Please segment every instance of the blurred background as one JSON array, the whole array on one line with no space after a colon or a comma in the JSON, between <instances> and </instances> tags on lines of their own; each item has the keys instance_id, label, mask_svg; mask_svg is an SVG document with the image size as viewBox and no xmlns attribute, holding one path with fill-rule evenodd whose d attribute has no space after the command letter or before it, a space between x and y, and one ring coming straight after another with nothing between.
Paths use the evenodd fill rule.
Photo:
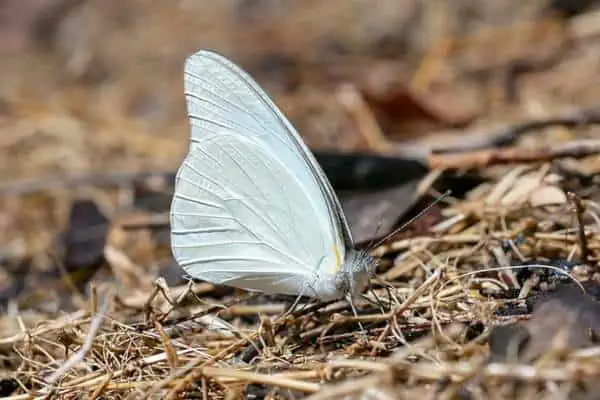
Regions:
<instances>
[{"instance_id":1,"label":"blurred background","mask_svg":"<svg viewBox=\"0 0 600 400\"><path fill-rule=\"evenodd\" d=\"M594 108L600 87L600 15L594 1L410 0L340 0L336 1L282 0L159 1L153 0L4 0L0 2L0 252L2 262L0 296L3 305L20 296L52 312L67 306L59 300L65 286L83 292L89 277L108 262L107 274L141 291L148 290L156 276L180 273L170 262L167 229L157 233L152 227L165 225L164 215L170 200L164 176L175 171L188 146L188 132L183 95L182 70L185 57L199 48L215 49L243 67L267 90L313 149L365 153L425 159L432 149L469 147L475 143L492 143L499 129L513 124L568 115ZM523 139L525 145L570 140L571 130L554 129ZM48 277L58 278L62 283L52 286ZM592 138L593 128L582 133Z\"/></svg>"}]
</instances>

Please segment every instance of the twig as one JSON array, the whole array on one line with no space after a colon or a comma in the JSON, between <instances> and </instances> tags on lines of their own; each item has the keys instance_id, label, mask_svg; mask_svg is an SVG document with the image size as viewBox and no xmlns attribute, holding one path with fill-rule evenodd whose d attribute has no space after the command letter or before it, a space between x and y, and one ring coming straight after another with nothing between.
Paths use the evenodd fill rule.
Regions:
<instances>
[{"instance_id":1,"label":"twig","mask_svg":"<svg viewBox=\"0 0 600 400\"><path fill-rule=\"evenodd\" d=\"M583 215L585 211L585 207L583 203L579 197L575 193L569 192L568 197L573 206L573 208L577 223L577 236L581 254L580 256L582 262L587 264L589 260L589 249L588 244L587 237L585 233L585 226L583 220Z\"/></svg>"},{"instance_id":2,"label":"twig","mask_svg":"<svg viewBox=\"0 0 600 400\"><path fill-rule=\"evenodd\" d=\"M175 386L167 396L167 398L174 398L179 393L196 378L201 378L203 374L196 372L200 369L205 367L209 363L213 363L226 356L236 349L241 347L247 343L247 338L243 338L229 346L213 357L208 362L204 359L198 357L192 360L182 367L172 372L164 379L157 383L146 392L144 398L149 398L165 387L169 385L169 383L181 377L185 377ZM257 333L252 335L251 339L254 339L257 335Z\"/></svg>"},{"instance_id":3,"label":"twig","mask_svg":"<svg viewBox=\"0 0 600 400\"><path fill-rule=\"evenodd\" d=\"M103 383L102 383L90 394L89 399L90 400L94 400L100 397L101 395L106 389L109 385L113 377L113 376L112 372L109 372L108 375Z\"/></svg>"},{"instance_id":4,"label":"twig","mask_svg":"<svg viewBox=\"0 0 600 400\"><path fill-rule=\"evenodd\" d=\"M367 388L376 386L390 374L392 373L392 367L406 359L406 357L419 351L435 345L436 341L434 336L429 336L414 342L411 346L407 346L397 351L390 357L381 363L382 367L378 368L376 373L357 379L343 382L339 384L335 384L324 386L322 390L307 398L307 400L327 400L342 396L346 396ZM457 337L462 332L463 328L458 325L451 325L446 331L447 337Z\"/></svg>"},{"instance_id":5,"label":"twig","mask_svg":"<svg viewBox=\"0 0 600 400\"><path fill-rule=\"evenodd\" d=\"M233 378L237 380L248 382L258 383L310 393L314 393L320 389L321 385L314 383L304 382L284 377L273 375L260 374L248 371L242 371L237 369L229 368L204 367L198 371L198 376L203 376L211 378Z\"/></svg>"},{"instance_id":6,"label":"twig","mask_svg":"<svg viewBox=\"0 0 600 400\"><path fill-rule=\"evenodd\" d=\"M68 325L74 326L88 323L90 319L85 317L90 314L84 310L80 310L71 314L58 319L49 325L38 328L31 332L23 332L10 336L11 337L0 338L0 345L2 346L9 345L51 332L62 328Z\"/></svg>"},{"instance_id":7,"label":"twig","mask_svg":"<svg viewBox=\"0 0 600 400\"><path fill-rule=\"evenodd\" d=\"M51 388L56 382L74 366L83 360L92 347L94 340L100 328L112 296L108 296L107 300L104 303L91 321L90 324L89 330L84 343L79 350L70 357L62 366L46 379L47 388Z\"/></svg>"},{"instance_id":8,"label":"twig","mask_svg":"<svg viewBox=\"0 0 600 400\"><path fill-rule=\"evenodd\" d=\"M498 133L492 135L492 139L484 145L479 145L471 147L465 147L436 149L436 154L454 153L458 153L467 151L480 150L486 147L506 146L515 142L524 134L529 132L557 126L559 127L576 128L594 125L600 125L600 117L597 111L593 110L585 110L576 113L572 116L546 119L544 120L530 121L512 126Z\"/></svg>"},{"instance_id":9,"label":"twig","mask_svg":"<svg viewBox=\"0 0 600 400\"><path fill-rule=\"evenodd\" d=\"M493 149L451 154L431 154L428 158L428 166L433 169L438 168L448 169L453 168L469 168L484 167L499 164L540 162L552 160L565 157L580 158L600 153L600 140L580 140L558 145L533 149L527 149L516 147Z\"/></svg>"},{"instance_id":10,"label":"twig","mask_svg":"<svg viewBox=\"0 0 600 400\"><path fill-rule=\"evenodd\" d=\"M345 381L337 385L326 386L322 390L315 394L306 398L305 400L328 400L350 395L350 394L358 392L363 389L376 386L383 378L379 375L374 374L368 376L356 379Z\"/></svg>"},{"instance_id":11,"label":"twig","mask_svg":"<svg viewBox=\"0 0 600 400\"><path fill-rule=\"evenodd\" d=\"M387 314L388 317L391 318L398 316L401 314L411 305L432 285L440 279L441 273L441 269L437 269L434 273L407 298L400 306L394 309Z\"/></svg>"}]
</instances>

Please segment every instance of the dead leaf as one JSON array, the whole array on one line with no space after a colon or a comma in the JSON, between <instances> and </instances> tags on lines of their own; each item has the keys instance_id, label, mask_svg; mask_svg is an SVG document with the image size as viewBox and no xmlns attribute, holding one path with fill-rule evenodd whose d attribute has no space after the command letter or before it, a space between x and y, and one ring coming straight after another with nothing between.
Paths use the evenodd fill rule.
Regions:
<instances>
[{"instance_id":1,"label":"dead leaf","mask_svg":"<svg viewBox=\"0 0 600 400\"><path fill-rule=\"evenodd\" d=\"M550 185L545 185L536 188L530 195L529 200L533 207L538 207L552 205L559 205L567 203L567 199L566 195L563 190L556 186Z\"/></svg>"}]
</instances>

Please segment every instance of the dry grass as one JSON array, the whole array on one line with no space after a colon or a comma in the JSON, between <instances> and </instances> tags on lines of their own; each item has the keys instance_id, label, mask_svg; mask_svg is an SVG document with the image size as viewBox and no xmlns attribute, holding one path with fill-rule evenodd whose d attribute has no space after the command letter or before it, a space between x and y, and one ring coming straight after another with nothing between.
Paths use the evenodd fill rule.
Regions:
<instances>
[{"instance_id":1,"label":"dry grass","mask_svg":"<svg viewBox=\"0 0 600 400\"><path fill-rule=\"evenodd\" d=\"M591 384L599 372L598 347L569 347L567 337L578 329L561 320L564 330L553 331L544 351L533 359L491 360L487 342L492 327L528 320L527 314L499 311L522 305L536 283L530 280L521 285L516 277L520 261L580 260L582 244L577 233L577 215L560 190L554 192L562 178L547 167L518 167L505 169L502 178L476 188L464 201L447 200L443 220L431 229L435 234L390 242L371 251L382 259L379 276L367 294L370 300L356 303L360 315L354 316L344 301L323 305L302 305L291 315L280 317L290 303L262 296L220 296L211 285L199 284L168 288L164 281L131 283L131 278L103 284L89 292L90 297L80 310L49 320L17 312L8 318L19 322L13 333L0 339L8 374L20 384L27 394L13 395L11 399L42 398L50 395L70 399L84 393L93 398L188 398L234 398L257 391L278 398L293 398L311 393L315 399L369 396L376 398L420 395L451 399L466 388L506 398L510 393L545 398L577 391L580 384ZM599 255L597 203L586 201L583 222L590 265L595 265ZM141 268L120 250L109 245L104 251L116 277L130 276ZM568 278L576 282L595 280L594 270L574 268ZM493 295L511 289L521 294L513 299L494 299Z\"/></svg>"}]
</instances>

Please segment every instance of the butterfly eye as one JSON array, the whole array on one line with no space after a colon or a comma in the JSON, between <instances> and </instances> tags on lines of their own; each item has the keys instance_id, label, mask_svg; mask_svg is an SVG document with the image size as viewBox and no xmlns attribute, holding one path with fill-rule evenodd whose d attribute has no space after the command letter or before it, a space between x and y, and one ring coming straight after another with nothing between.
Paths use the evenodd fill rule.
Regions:
<instances>
[{"instance_id":1,"label":"butterfly eye","mask_svg":"<svg viewBox=\"0 0 600 400\"><path fill-rule=\"evenodd\" d=\"M377 275L377 269L379 262L378 260L374 260L372 257L368 256L367 265L367 270L369 278L375 278Z\"/></svg>"}]
</instances>

